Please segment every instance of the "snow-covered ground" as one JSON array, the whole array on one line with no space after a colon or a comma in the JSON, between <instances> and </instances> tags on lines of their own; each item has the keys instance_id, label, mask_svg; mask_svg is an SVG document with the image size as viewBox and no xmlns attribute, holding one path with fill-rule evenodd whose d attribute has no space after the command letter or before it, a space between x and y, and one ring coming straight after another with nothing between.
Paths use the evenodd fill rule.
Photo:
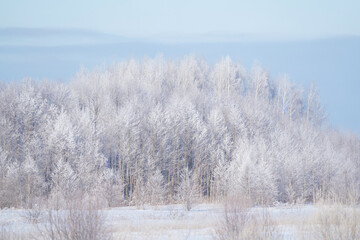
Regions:
<instances>
[{"instance_id":1,"label":"snow-covered ground","mask_svg":"<svg viewBox=\"0 0 360 240\"><path fill-rule=\"evenodd\" d=\"M142 208L130 207L121 207L108 209L104 210L107 228L113 233L114 239L200 239L213 239L214 234L214 230L219 223L222 217L222 206L214 204L201 204L193 207L190 211L186 211L183 205L147 206ZM267 210L276 225L283 239L301 239L302 226L306 219L310 218L316 213L317 207L310 205L304 205L300 206L288 206L268 208L254 208L254 210L260 214ZM36 227L25 218L27 210L11 209L5 209L0 211L0 228L25 236L30 233L36 231Z\"/></svg>"},{"instance_id":2,"label":"snow-covered ground","mask_svg":"<svg viewBox=\"0 0 360 240\"><path fill-rule=\"evenodd\" d=\"M115 208L107 211L107 216L109 221L112 222L112 229L115 233L114 236L125 236L126 239L208 239L212 238L213 229L221 215L221 206L217 205L204 204L196 206L190 211L186 211L184 207L180 205L173 205L153 207L145 207L141 210L135 207L119 208Z\"/></svg>"}]
</instances>

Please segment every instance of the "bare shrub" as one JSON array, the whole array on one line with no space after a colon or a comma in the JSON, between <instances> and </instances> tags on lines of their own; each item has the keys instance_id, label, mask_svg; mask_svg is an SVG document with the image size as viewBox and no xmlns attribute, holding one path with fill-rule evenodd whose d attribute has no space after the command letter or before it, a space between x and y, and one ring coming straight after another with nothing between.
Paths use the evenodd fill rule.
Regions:
<instances>
[{"instance_id":1,"label":"bare shrub","mask_svg":"<svg viewBox=\"0 0 360 240\"><path fill-rule=\"evenodd\" d=\"M180 209L176 208L173 206L169 205L168 208L168 217L172 220L179 220L184 218L185 216L185 212Z\"/></svg>"},{"instance_id":2,"label":"bare shrub","mask_svg":"<svg viewBox=\"0 0 360 240\"><path fill-rule=\"evenodd\" d=\"M39 205L34 205L33 207L26 210L25 211L22 215L22 216L28 223L35 224L40 223L44 216L44 210L39 207Z\"/></svg>"},{"instance_id":3,"label":"bare shrub","mask_svg":"<svg viewBox=\"0 0 360 240\"><path fill-rule=\"evenodd\" d=\"M249 199L245 198L239 199L233 196L226 199L224 203L224 207L223 218L220 222L219 226L216 230L216 235L218 240L223 240L228 239L230 240L237 239L238 236L240 236L246 225L250 217L249 213L251 209L251 205Z\"/></svg>"},{"instance_id":4,"label":"bare shrub","mask_svg":"<svg viewBox=\"0 0 360 240\"><path fill-rule=\"evenodd\" d=\"M337 204L331 207L327 206L322 206L319 211L315 219L314 232L315 239L328 240L351 240L360 239L360 213L356 207L347 207L343 205Z\"/></svg>"},{"instance_id":5,"label":"bare shrub","mask_svg":"<svg viewBox=\"0 0 360 240\"><path fill-rule=\"evenodd\" d=\"M257 239L278 239L280 235L279 234L277 229L272 220L270 215L267 210L264 209L262 214L257 213L253 210L251 202L248 198L240 196L231 196L226 199L224 203L224 208L223 217L215 231L214 239L219 240Z\"/></svg>"},{"instance_id":6,"label":"bare shrub","mask_svg":"<svg viewBox=\"0 0 360 240\"><path fill-rule=\"evenodd\" d=\"M66 204L66 208L61 210L50 208L47 210L44 224L37 224L39 235L44 239L49 239L54 240L58 239L71 240L109 240L113 237L108 232L105 225L105 217L98 207L98 204L91 201L85 202L79 198L77 198L72 201L70 201Z\"/></svg>"}]
</instances>

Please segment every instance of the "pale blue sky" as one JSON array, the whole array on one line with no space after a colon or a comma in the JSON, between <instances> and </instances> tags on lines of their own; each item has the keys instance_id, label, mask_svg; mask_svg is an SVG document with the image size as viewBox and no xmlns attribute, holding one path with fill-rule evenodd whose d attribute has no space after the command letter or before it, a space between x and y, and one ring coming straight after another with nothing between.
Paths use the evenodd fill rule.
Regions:
<instances>
[{"instance_id":1,"label":"pale blue sky","mask_svg":"<svg viewBox=\"0 0 360 240\"><path fill-rule=\"evenodd\" d=\"M294 38L307 38L340 35L360 35L360 0L303 0L299 1L285 0L254 0L250 1L240 0L181 0L177 1L165 0L97 0L63 0L59 1L41 0L0 0L0 27L53 28L78 28L118 34L133 37L144 37L162 35L184 35L213 33L238 34L272 35Z\"/></svg>"}]
</instances>

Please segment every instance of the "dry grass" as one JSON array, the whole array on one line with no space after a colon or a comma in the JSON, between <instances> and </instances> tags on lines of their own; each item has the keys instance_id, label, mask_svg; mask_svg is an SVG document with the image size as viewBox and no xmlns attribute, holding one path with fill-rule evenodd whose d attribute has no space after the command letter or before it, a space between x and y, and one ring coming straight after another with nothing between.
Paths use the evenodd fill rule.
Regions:
<instances>
[{"instance_id":1,"label":"dry grass","mask_svg":"<svg viewBox=\"0 0 360 240\"><path fill-rule=\"evenodd\" d=\"M80 199L74 199L66 204L66 208L62 210L49 208L44 215L44 222L36 224L39 238L49 240L55 240L59 239L68 240L111 240L111 235L105 225L106 218L94 202L85 202Z\"/></svg>"},{"instance_id":2,"label":"dry grass","mask_svg":"<svg viewBox=\"0 0 360 240\"><path fill-rule=\"evenodd\" d=\"M277 225L273 220L270 215L268 211L264 209L262 214L255 213L252 208L252 203L246 198L239 196L234 196L227 198L224 204L224 208L223 219L219 223L215 230L214 239L219 240L231 240L250 239L248 240L257 239L280 239L280 234Z\"/></svg>"},{"instance_id":3,"label":"dry grass","mask_svg":"<svg viewBox=\"0 0 360 240\"><path fill-rule=\"evenodd\" d=\"M360 239L360 212L356 207L352 207L336 204L332 206L321 206L315 218L315 222L313 226L314 238L324 240L353 240Z\"/></svg>"},{"instance_id":4,"label":"dry grass","mask_svg":"<svg viewBox=\"0 0 360 240\"><path fill-rule=\"evenodd\" d=\"M5 224L1 224L0 227L0 240L27 240L32 238L33 237L28 234L20 233L13 229L9 226Z\"/></svg>"},{"instance_id":5,"label":"dry grass","mask_svg":"<svg viewBox=\"0 0 360 240\"><path fill-rule=\"evenodd\" d=\"M100 211L96 206L76 203L71 206L61 210L44 210L39 214L36 209L32 212L28 210L5 210L0 221L0 240L7 239L13 240L34 239L59 239L60 233L63 239L103 239L113 234L113 239L207 239L228 240L239 239L301 239L305 240L360 239L359 229L360 217L360 209L338 204L321 203L321 205L281 206L274 208L263 208L259 207L253 208L251 203L247 199L229 198L223 206L208 204L198 205L190 211L185 210L181 205L172 205L151 207L141 210L131 207L114 208ZM103 233L96 237L94 232ZM36 225L42 232L37 232ZM81 233L82 238L74 233Z\"/></svg>"}]
</instances>

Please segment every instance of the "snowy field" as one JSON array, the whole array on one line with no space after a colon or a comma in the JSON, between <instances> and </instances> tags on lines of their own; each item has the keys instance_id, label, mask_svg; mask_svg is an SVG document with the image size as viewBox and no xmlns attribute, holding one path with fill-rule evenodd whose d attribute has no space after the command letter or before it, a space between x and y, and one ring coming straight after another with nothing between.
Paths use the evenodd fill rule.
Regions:
<instances>
[{"instance_id":1,"label":"snowy field","mask_svg":"<svg viewBox=\"0 0 360 240\"><path fill-rule=\"evenodd\" d=\"M208 204L201 204L193 207L190 211L186 211L182 205L152 206L146 206L141 209L134 207L122 207L103 210L106 217L106 223L108 231L112 232L114 239L197 239L213 239L215 230L223 216L222 205ZM262 214L267 210L280 234L282 239L307 239L303 234L308 228L304 224L315 215L317 211L317 207L310 205L266 208L253 208L258 214ZM8 232L14 233L23 237L23 239L27 239L29 235L36 235L36 228L34 224L30 223L26 217L26 210L5 209L0 211L0 227Z\"/></svg>"}]
</instances>

